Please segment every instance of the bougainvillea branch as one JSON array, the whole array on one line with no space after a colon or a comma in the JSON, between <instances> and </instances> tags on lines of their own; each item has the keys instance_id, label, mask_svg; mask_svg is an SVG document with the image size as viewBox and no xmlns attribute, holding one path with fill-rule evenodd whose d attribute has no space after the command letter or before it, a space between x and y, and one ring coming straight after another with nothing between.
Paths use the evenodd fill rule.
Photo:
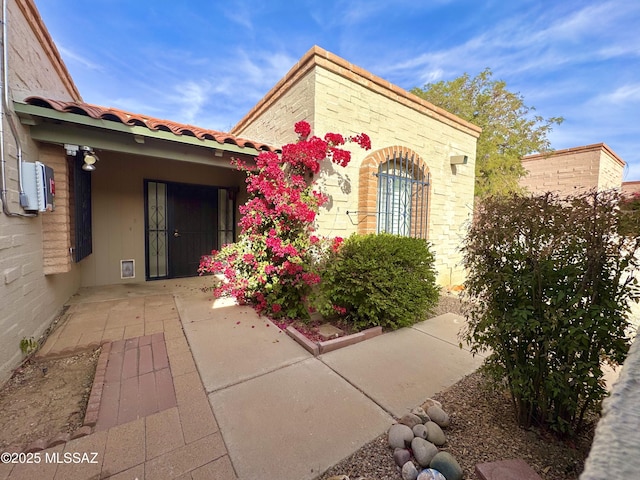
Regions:
<instances>
[{"instance_id":1,"label":"bougainvillea branch","mask_svg":"<svg viewBox=\"0 0 640 480\"><path fill-rule=\"evenodd\" d=\"M202 259L199 270L200 274L221 273L226 279L215 292L216 296L231 295L241 303L251 304L260 312L275 318L307 318L308 310L304 300L321 278L314 269L315 261L322 251L337 250L342 242L340 238L329 240L314 235L314 223L320 207L327 202L328 196L314 189L313 176L319 173L321 162L327 159L340 166L347 167L352 153L340 147L352 142L367 150L371 148L370 138L364 133L349 137L329 132L322 138L311 136L311 127L306 121L295 123L295 131L299 136L299 142L283 146L281 155L271 152L263 152L256 158L255 167L236 160L236 167L247 174L248 201L238 209L243 216L240 222L241 232L238 242L226 245Z\"/></svg>"}]
</instances>

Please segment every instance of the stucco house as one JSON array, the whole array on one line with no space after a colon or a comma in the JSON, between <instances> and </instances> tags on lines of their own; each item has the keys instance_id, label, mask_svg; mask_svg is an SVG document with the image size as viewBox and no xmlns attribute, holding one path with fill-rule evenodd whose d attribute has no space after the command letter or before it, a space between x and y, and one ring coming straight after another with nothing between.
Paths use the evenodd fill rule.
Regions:
<instances>
[{"instance_id":1,"label":"stucco house","mask_svg":"<svg viewBox=\"0 0 640 480\"><path fill-rule=\"evenodd\" d=\"M385 231L428 238L436 253L439 283L458 284L464 279L457 249L472 211L476 140L480 129L317 47L313 47L265 97L228 133L154 118L144 115L85 103L68 72L32 0L8 0L7 35L2 41L8 64L2 142L2 212L0 216L0 384L21 360L20 339L40 336L80 287L151 281L195 275L200 256L237 237L238 207L246 198L244 176L230 164L233 157L251 161L260 151L273 150L295 139L293 123L307 119L316 135L334 131L348 135L363 132L371 135L372 151L356 151L347 170L337 172L327 163L318 176L322 188L332 199L318 218L319 232L340 237L355 232Z\"/></svg>"}]
</instances>

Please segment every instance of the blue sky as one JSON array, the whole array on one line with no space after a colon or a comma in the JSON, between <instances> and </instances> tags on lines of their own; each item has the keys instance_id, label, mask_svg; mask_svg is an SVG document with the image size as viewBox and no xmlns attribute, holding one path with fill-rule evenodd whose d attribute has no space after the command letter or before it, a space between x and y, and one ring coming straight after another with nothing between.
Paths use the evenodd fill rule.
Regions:
<instances>
[{"instance_id":1,"label":"blue sky","mask_svg":"<svg viewBox=\"0 0 640 480\"><path fill-rule=\"evenodd\" d=\"M488 66L496 79L505 80L510 91L518 92L542 117L563 116L566 120L549 135L554 148L559 149L604 142L629 164L624 180L640 180L640 2L628 1L460 0L302 0L282 1L252 0L228 1L36 0L37 6L85 102L89 102L227 132L314 44L408 90L432 81L451 80L467 72L473 77Z\"/></svg>"}]
</instances>

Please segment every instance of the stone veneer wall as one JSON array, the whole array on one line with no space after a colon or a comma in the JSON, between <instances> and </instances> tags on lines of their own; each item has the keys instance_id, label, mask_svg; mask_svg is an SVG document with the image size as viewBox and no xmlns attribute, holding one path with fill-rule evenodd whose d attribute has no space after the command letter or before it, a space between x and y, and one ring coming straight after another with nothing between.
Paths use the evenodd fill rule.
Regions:
<instances>
[{"instance_id":1,"label":"stone veneer wall","mask_svg":"<svg viewBox=\"0 0 640 480\"><path fill-rule=\"evenodd\" d=\"M68 235L66 231L53 234L57 229L56 222L61 218L65 222L65 187L66 179L64 158L51 149L43 149L30 139L28 130L14 114L25 162L42 161L54 167L60 208L55 214L44 213L32 218L10 217L0 212L0 347L0 384L4 382L23 357L18 345L23 337L39 337L59 312L70 296L76 292L80 284L79 269L72 265L66 256ZM39 94L63 100L76 100L80 98L31 0L15 0L8 3L9 88L12 99L19 100L30 94ZM17 147L4 118L6 174L9 209L13 212L23 212L18 203L18 188ZM58 271L68 272L63 274L49 275Z\"/></svg>"},{"instance_id":2,"label":"stone veneer wall","mask_svg":"<svg viewBox=\"0 0 640 480\"><path fill-rule=\"evenodd\" d=\"M295 140L295 135L282 134L285 125L290 132L295 121L306 120L311 123L314 135L322 136L329 131L350 135L365 132L372 138L372 151L366 152L352 146L352 160L346 170L325 162L318 179L320 187L332 197L318 218L319 233L331 236L347 236L355 231L375 232L375 224L368 219L365 228L357 226L361 219L355 212L370 209L373 201L371 184L361 185L361 167L375 168L390 149L397 148L414 152L431 174L430 200L427 235L435 250L438 282L445 285L462 283L465 274L459 263L462 258L458 249L472 214L476 141L479 134L478 128L438 108L318 47L314 47L233 130L234 134L278 144ZM468 165L450 166L450 155L465 155L469 157Z\"/></svg>"},{"instance_id":3,"label":"stone veneer wall","mask_svg":"<svg viewBox=\"0 0 640 480\"><path fill-rule=\"evenodd\" d=\"M548 155L538 154L524 157L522 162L529 175L521 179L520 184L533 193L540 193L550 191L565 195L580 193L592 189L604 190L612 188L620 188L625 163L605 143L585 146L556 151Z\"/></svg>"}]
</instances>

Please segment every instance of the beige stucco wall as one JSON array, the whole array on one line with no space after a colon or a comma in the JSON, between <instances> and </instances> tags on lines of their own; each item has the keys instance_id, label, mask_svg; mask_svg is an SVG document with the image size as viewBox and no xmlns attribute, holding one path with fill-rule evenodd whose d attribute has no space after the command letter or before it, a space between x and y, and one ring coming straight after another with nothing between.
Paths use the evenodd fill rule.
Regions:
<instances>
[{"instance_id":1,"label":"beige stucco wall","mask_svg":"<svg viewBox=\"0 0 640 480\"><path fill-rule=\"evenodd\" d=\"M4 382L23 357L18 345L24 337L38 338L61 310L64 304L77 289L80 283L79 269L73 267L68 273L57 275L45 275L43 264L43 221L48 213L40 214L33 218L9 217L0 212L0 383ZM31 2L22 1L10 1L8 5L9 55L9 84L13 99L23 98L29 91L57 98L69 100L77 98L76 92L70 90L69 83L58 76L59 68L38 41L38 36L42 37L42 32L34 32L32 26L37 26L37 18L24 16L23 12ZM5 140L6 178L10 211L24 213L18 203L18 170L16 160L16 145L5 118L4 128ZM24 160L31 162L38 160L46 161L46 153L41 155L37 144L30 140L27 129L16 119Z\"/></svg>"},{"instance_id":2,"label":"beige stucco wall","mask_svg":"<svg viewBox=\"0 0 640 480\"><path fill-rule=\"evenodd\" d=\"M593 189L603 190L621 187L624 164L605 144L598 144L556 151L548 155L533 155L523 158L523 165L528 172L527 176L520 180L520 184L532 193L540 193L550 191L564 195L580 193Z\"/></svg>"},{"instance_id":3,"label":"beige stucco wall","mask_svg":"<svg viewBox=\"0 0 640 480\"><path fill-rule=\"evenodd\" d=\"M362 69L350 66L346 73L339 68L316 65L300 76L294 69L274 90L281 89L252 114L248 114L234 133L278 145L296 140L291 128L296 121L307 120L312 126L313 134L321 136L328 132L336 132L347 136L365 132L372 138L372 151L366 152L357 147L349 147L353 154L351 163L345 170L326 161L317 180L321 190L330 195L330 201L321 211L317 221L319 233L330 236L347 236L357 231L358 216L346 213L358 211L359 170L364 159L375 151L392 146L405 147L417 153L428 167L431 175L428 237L436 254L438 282L444 285L461 284L464 278L464 272L460 265L461 255L458 250L473 208L473 199L476 137L465 127L458 128L438 118L438 114L413 105L411 98L404 97L398 102L398 96L383 87L361 78ZM461 166L450 166L450 155L468 155L468 164ZM288 105L305 106L292 110Z\"/></svg>"},{"instance_id":4,"label":"beige stucco wall","mask_svg":"<svg viewBox=\"0 0 640 480\"><path fill-rule=\"evenodd\" d=\"M107 152L101 154L97 169L92 174L92 217L93 253L80 263L82 271L82 286L92 286L121 283L145 281L145 240L144 179L216 186L236 186L244 188L244 175L236 170L183 162ZM135 259L135 279L120 279L120 260Z\"/></svg>"}]
</instances>

